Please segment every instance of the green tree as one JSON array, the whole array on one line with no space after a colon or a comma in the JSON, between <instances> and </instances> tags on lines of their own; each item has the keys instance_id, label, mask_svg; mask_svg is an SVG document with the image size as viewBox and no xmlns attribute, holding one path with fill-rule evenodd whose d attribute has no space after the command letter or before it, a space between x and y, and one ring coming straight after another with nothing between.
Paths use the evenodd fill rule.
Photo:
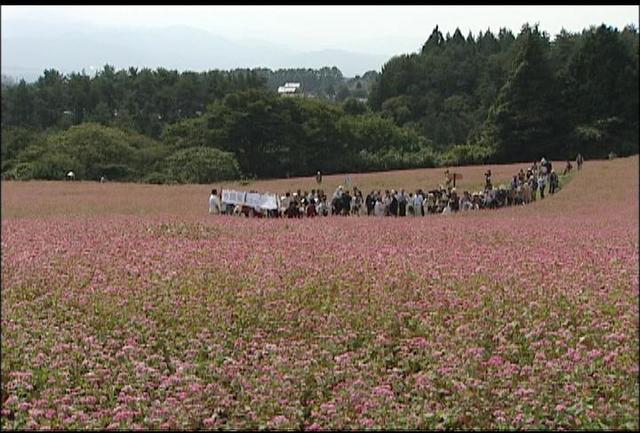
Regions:
<instances>
[{"instance_id":1,"label":"green tree","mask_svg":"<svg viewBox=\"0 0 640 433\"><path fill-rule=\"evenodd\" d=\"M69 77L67 88L68 90L68 99L69 103L68 107L72 113L73 124L81 124L92 110L94 105L92 98L90 77L82 73L83 74L72 73Z\"/></svg>"},{"instance_id":2,"label":"green tree","mask_svg":"<svg viewBox=\"0 0 640 433\"><path fill-rule=\"evenodd\" d=\"M238 163L233 154L212 148L202 147L193 147L180 150L173 154L167 159L166 170L169 178L180 183L211 183L224 180L231 180L238 179L241 174Z\"/></svg>"},{"instance_id":3,"label":"green tree","mask_svg":"<svg viewBox=\"0 0 640 433\"><path fill-rule=\"evenodd\" d=\"M355 115L364 114L368 111L368 107L365 103L361 102L354 98L348 98L343 104L343 108L344 112L351 115Z\"/></svg>"},{"instance_id":4,"label":"green tree","mask_svg":"<svg viewBox=\"0 0 640 433\"><path fill-rule=\"evenodd\" d=\"M532 28L525 24L519 36L520 50L517 55L511 75L500 91L497 100L490 110L488 118L483 131L482 144L495 149L496 158L501 161L525 161L534 159L544 155L550 158L564 157L558 154L557 145L563 141L562 114L557 111L557 102L558 87L547 55L548 37L539 31L536 25Z\"/></svg>"},{"instance_id":5,"label":"green tree","mask_svg":"<svg viewBox=\"0 0 640 433\"><path fill-rule=\"evenodd\" d=\"M611 150L621 153L627 153L637 146L638 128L638 56L631 53L618 31L603 25L585 32L582 43L568 65L567 72L564 76L566 84L565 96L570 109L571 123L575 125L574 136L576 140L574 151L581 151L588 157L605 157Z\"/></svg>"},{"instance_id":6,"label":"green tree","mask_svg":"<svg viewBox=\"0 0 640 433\"><path fill-rule=\"evenodd\" d=\"M68 108L65 89L66 77L54 69L48 69L44 71L43 76L39 78L36 84L37 91L35 95L34 108L35 119L38 126L42 128L47 128L56 126Z\"/></svg>"}]
</instances>

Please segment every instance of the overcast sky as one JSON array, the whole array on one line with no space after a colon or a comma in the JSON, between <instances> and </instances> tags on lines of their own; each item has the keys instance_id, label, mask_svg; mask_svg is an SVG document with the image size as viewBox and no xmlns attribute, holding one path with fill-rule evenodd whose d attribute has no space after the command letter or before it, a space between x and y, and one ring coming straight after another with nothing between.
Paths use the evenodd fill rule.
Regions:
<instances>
[{"instance_id":1,"label":"overcast sky","mask_svg":"<svg viewBox=\"0 0 640 433\"><path fill-rule=\"evenodd\" d=\"M333 48L379 54L394 54L417 51L437 24L444 34L459 27L465 36L471 30L474 35L489 28L495 33L503 26L517 33L524 22L539 23L541 29L553 36L563 28L575 32L590 26L604 23L621 29L628 24L638 25L639 6L633 6L2 6L2 38L11 37L13 32L38 32L45 27L51 31L51 25L63 31L72 31L79 26L148 28L174 26L188 26L205 30L232 40L258 39L286 46L293 49L316 50ZM29 21L29 28L11 26L17 21Z\"/></svg>"}]
</instances>

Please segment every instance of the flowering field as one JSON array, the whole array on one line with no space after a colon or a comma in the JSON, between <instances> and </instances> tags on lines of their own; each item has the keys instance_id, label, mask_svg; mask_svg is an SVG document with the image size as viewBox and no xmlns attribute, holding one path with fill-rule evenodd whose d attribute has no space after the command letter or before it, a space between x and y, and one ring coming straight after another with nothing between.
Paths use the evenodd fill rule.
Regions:
<instances>
[{"instance_id":1,"label":"flowering field","mask_svg":"<svg viewBox=\"0 0 640 433\"><path fill-rule=\"evenodd\" d=\"M419 218L336 217L294 220L263 220L207 215L209 186L159 186L52 182L2 183L2 428L83 428L226 429L451 428L638 428L639 393L638 296L638 156L610 161L589 161L558 194L526 207ZM364 191L387 179L388 188L413 187L419 173L378 174L361 181ZM481 185L483 168L462 168L468 185ZM423 170L424 179L441 179L442 170ZM515 166L505 166L503 176L494 171L494 180L506 180Z\"/></svg>"}]
</instances>

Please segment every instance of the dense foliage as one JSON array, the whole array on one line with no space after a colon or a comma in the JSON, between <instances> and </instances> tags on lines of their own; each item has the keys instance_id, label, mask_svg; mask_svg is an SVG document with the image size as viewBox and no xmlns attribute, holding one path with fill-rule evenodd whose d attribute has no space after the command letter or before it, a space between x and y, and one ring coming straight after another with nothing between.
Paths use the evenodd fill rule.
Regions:
<instances>
[{"instance_id":1,"label":"dense foliage","mask_svg":"<svg viewBox=\"0 0 640 433\"><path fill-rule=\"evenodd\" d=\"M3 88L2 99L3 107L2 126L19 126L39 129L63 128L89 121L99 122L104 125L131 129L157 139L166 125L201 114L209 103L232 92L252 88L264 88L264 79L252 71L236 71L179 72L160 68L155 70L132 68L116 71L111 65L105 65L102 71L92 77L82 73L73 73L67 76L54 69L46 70L35 84L26 84L23 80L15 87Z\"/></svg>"},{"instance_id":2,"label":"dense foliage","mask_svg":"<svg viewBox=\"0 0 640 433\"><path fill-rule=\"evenodd\" d=\"M266 87L272 90L277 90L277 88L287 82L298 82L302 84L305 93L321 99L334 99L341 102L350 97L359 98L366 98L372 85L380 74L375 71L369 71L362 75L351 78L344 77L339 69L335 66L331 68L327 67L316 69L306 69L302 68L288 69L280 69L273 71L269 69L257 69L253 70L266 80Z\"/></svg>"},{"instance_id":3,"label":"dense foliage","mask_svg":"<svg viewBox=\"0 0 640 433\"><path fill-rule=\"evenodd\" d=\"M490 31L465 37L458 31L444 37L436 26L420 52L391 58L379 73L372 71L354 78L345 78L337 68L305 69L239 69L231 71L183 72L132 68L116 71L109 65L93 77L78 72L66 76L53 69L46 70L35 84L2 79L2 178L31 178L60 179L71 168L83 179L107 178L155 182L202 182L229 177L276 177L350 171L360 171L530 160L544 156L555 159L574 158L579 151L587 158L604 158L611 152L624 156L638 151L638 30L629 26L620 31L604 25L575 34L563 31L552 40L535 26L524 25L517 37L503 28L496 37ZM288 81L301 82L305 98L278 97L276 88ZM170 167L187 157L187 165L198 172L186 178ZM194 158L216 161L212 172L197 171Z\"/></svg>"},{"instance_id":4,"label":"dense foliage","mask_svg":"<svg viewBox=\"0 0 640 433\"><path fill-rule=\"evenodd\" d=\"M437 149L448 150L457 145L480 146L493 160L502 162L531 159L543 155L553 158L573 158L578 151L587 157L606 157L608 153L627 154L638 152L638 31L630 26L620 31L604 25L575 34L562 31L553 41L536 27L525 25L517 37L507 30L501 30L496 38L489 30L475 38L470 34L466 39L458 29L453 36L443 36L437 26L419 53L394 57L383 68L379 80L372 88L370 102L373 109L392 119L398 124L413 128L432 142Z\"/></svg>"}]
</instances>

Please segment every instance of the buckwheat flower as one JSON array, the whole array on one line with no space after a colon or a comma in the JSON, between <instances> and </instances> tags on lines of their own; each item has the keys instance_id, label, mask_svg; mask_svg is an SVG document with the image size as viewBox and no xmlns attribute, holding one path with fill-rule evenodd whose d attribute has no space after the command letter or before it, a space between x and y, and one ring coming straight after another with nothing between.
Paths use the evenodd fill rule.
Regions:
<instances>
[{"instance_id":1,"label":"buckwheat flower","mask_svg":"<svg viewBox=\"0 0 640 433\"><path fill-rule=\"evenodd\" d=\"M217 421L217 416L215 415L213 416L205 419L204 418L202 422L203 426L207 427L211 427L215 425Z\"/></svg>"},{"instance_id":2,"label":"buckwheat flower","mask_svg":"<svg viewBox=\"0 0 640 433\"><path fill-rule=\"evenodd\" d=\"M285 416L281 415L277 415L270 421L270 425L274 426L275 427L279 426L287 422L288 420Z\"/></svg>"},{"instance_id":3,"label":"buckwheat flower","mask_svg":"<svg viewBox=\"0 0 640 433\"><path fill-rule=\"evenodd\" d=\"M375 426L375 422L373 419L369 418L364 418L359 420L360 425L361 425L366 428L371 428Z\"/></svg>"},{"instance_id":4,"label":"buckwheat flower","mask_svg":"<svg viewBox=\"0 0 640 433\"><path fill-rule=\"evenodd\" d=\"M336 408L334 404L332 403L322 403L320 407L321 410L325 412L331 413L335 413Z\"/></svg>"},{"instance_id":5,"label":"buckwheat flower","mask_svg":"<svg viewBox=\"0 0 640 433\"><path fill-rule=\"evenodd\" d=\"M18 397L14 395L11 395L5 400L4 405L8 406L15 405L19 402Z\"/></svg>"}]
</instances>

